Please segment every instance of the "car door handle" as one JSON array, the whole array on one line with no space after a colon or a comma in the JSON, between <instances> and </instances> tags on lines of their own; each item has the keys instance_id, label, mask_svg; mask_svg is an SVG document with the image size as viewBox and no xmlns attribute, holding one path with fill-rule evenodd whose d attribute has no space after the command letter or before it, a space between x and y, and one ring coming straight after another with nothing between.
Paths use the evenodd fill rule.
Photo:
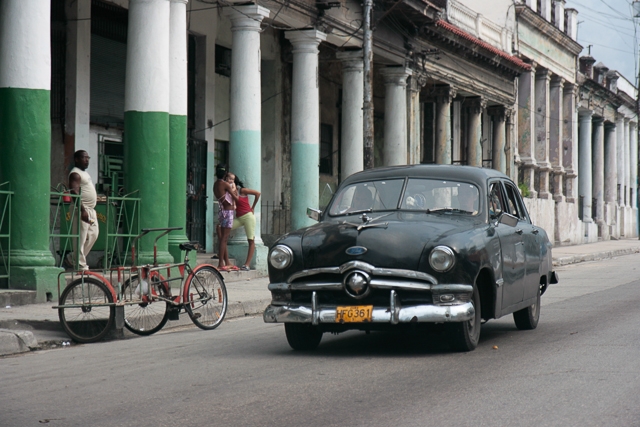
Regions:
<instances>
[{"instance_id":1,"label":"car door handle","mask_svg":"<svg viewBox=\"0 0 640 427\"><path fill-rule=\"evenodd\" d=\"M515 232L520 235L524 232L523 231L522 229L516 229Z\"/></svg>"},{"instance_id":2,"label":"car door handle","mask_svg":"<svg viewBox=\"0 0 640 427\"><path fill-rule=\"evenodd\" d=\"M532 234L537 235L539 232L539 230L535 228L534 228L532 232Z\"/></svg>"}]
</instances>

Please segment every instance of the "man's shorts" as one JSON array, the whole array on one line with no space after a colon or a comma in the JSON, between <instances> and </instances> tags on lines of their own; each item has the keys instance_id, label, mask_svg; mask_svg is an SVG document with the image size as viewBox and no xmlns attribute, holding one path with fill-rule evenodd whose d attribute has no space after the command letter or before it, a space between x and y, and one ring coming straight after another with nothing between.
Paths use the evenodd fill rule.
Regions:
<instances>
[{"instance_id":1,"label":"man's shorts","mask_svg":"<svg viewBox=\"0 0 640 427\"><path fill-rule=\"evenodd\" d=\"M234 210L219 210L218 215L218 219L219 223L222 228L232 228L234 224Z\"/></svg>"},{"instance_id":2,"label":"man's shorts","mask_svg":"<svg viewBox=\"0 0 640 427\"><path fill-rule=\"evenodd\" d=\"M248 240L255 240L255 234L256 220L255 216L253 212L249 212L239 217L235 218L233 221L233 225L232 229L236 229L240 227L244 226L246 235Z\"/></svg>"}]
</instances>

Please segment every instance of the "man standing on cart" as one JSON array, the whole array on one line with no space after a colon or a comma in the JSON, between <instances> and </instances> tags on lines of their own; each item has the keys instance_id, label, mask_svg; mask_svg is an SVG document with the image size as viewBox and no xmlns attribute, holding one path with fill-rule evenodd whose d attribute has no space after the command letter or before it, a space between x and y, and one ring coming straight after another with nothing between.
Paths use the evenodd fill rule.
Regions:
<instances>
[{"instance_id":1,"label":"man standing on cart","mask_svg":"<svg viewBox=\"0 0 640 427\"><path fill-rule=\"evenodd\" d=\"M73 239L73 252L68 255L66 259L66 265L69 267L73 266L74 253L77 251L79 260L79 269L84 270L89 270L86 258L97 239L99 234L99 228L95 208L97 200L97 194L94 185L90 176L86 170L88 168L90 158L87 152L83 150L77 150L74 155L74 159L75 167L69 172L69 187L72 194L81 195L80 208L80 228L78 240ZM77 231L77 214L73 215L74 206L72 204L71 211L74 221L72 230Z\"/></svg>"}]
</instances>

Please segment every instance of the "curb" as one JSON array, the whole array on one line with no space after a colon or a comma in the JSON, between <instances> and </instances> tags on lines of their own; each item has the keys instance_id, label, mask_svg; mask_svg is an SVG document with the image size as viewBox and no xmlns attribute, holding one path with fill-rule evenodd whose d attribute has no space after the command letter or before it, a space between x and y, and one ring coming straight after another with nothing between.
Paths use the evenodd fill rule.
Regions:
<instances>
[{"instance_id":1,"label":"curb","mask_svg":"<svg viewBox=\"0 0 640 427\"><path fill-rule=\"evenodd\" d=\"M556 267L579 263L582 262L591 261L609 258L637 253L640 253L640 247L634 247L636 248L631 248L608 251L600 252L596 253L584 254L561 257L559 257L553 260L553 266Z\"/></svg>"},{"instance_id":2,"label":"curb","mask_svg":"<svg viewBox=\"0 0 640 427\"><path fill-rule=\"evenodd\" d=\"M0 329L0 356L2 356L20 353L28 352L32 350L38 349L38 343L31 331L21 330L16 330Z\"/></svg>"}]
</instances>

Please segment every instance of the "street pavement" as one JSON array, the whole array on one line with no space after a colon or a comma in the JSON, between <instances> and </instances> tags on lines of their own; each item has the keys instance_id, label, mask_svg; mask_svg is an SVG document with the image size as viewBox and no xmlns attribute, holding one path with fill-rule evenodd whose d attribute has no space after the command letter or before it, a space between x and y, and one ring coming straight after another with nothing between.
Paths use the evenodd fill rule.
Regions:
<instances>
[{"instance_id":1,"label":"street pavement","mask_svg":"<svg viewBox=\"0 0 640 427\"><path fill-rule=\"evenodd\" d=\"M8 305L0 308L0 356L73 344L60 325L57 310L52 308L58 302L49 302L40 304ZM228 295L229 303L226 319L236 318L261 314L270 301L271 295L267 288L268 278L259 276L255 270L248 272L223 272ZM598 260L636 253L640 253L640 239L621 239L581 245L555 247L552 252L555 266L562 266L581 262ZM164 329L180 327L192 324L187 315L183 314L178 321L169 321ZM210 254L198 254L198 264L211 263ZM134 336L126 330L121 337ZM559 276L560 286L563 278Z\"/></svg>"}]
</instances>

